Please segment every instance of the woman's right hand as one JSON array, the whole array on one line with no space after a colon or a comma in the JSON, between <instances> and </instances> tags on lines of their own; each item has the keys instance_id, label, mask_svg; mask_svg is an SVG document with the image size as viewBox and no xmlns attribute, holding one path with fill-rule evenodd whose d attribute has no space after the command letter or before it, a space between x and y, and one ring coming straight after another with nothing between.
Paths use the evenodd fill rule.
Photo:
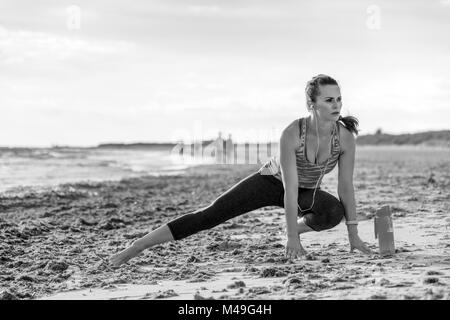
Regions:
<instances>
[{"instance_id":1,"label":"woman's right hand","mask_svg":"<svg viewBox=\"0 0 450 320\"><path fill-rule=\"evenodd\" d=\"M288 237L287 243L286 246L286 257L290 260L294 259L303 255L307 255L307 251L301 245L299 236L295 236L291 237Z\"/></svg>"}]
</instances>

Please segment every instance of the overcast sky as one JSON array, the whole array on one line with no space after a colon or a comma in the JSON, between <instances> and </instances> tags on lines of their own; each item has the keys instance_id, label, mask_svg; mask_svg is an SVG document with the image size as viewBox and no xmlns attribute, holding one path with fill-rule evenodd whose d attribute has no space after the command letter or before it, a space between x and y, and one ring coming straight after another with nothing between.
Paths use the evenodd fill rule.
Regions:
<instances>
[{"instance_id":1,"label":"overcast sky","mask_svg":"<svg viewBox=\"0 0 450 320\"><path fill-rule=\"evenodd\" d=\"M373 133L378 127L391 134L450 128L450 0L379 1L217 0L123 0L45 1L0 0L0 146L94 145L105 142L174 141L178 139L209 138L221 131L225 137L230 133L238 142L276 140L282 129L293 120L306 115L304 88L307 81L316 74L325 73L339 80L343 100L343 115L352 114L360 120L361 134Z\"/></svg>"}]
</instances>

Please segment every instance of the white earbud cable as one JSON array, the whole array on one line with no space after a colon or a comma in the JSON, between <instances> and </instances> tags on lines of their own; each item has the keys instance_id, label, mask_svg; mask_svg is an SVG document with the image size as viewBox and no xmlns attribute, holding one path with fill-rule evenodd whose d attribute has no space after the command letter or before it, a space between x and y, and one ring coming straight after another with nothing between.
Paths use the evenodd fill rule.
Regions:
<instances>
[{"instance_id":1,"label":"white earbud cable","mask_svg":"<svg viewBox=\"0 0 450 320\"><path fill-rule=\"evenodd\" d=\"M319 178L316 183L313 194L313 200L311 205L310 208L302 210L299 204L298 203L298 207L301 213L304 212L311 210L313 208L315 200L315 196L317 189L318 185L322 179L324 175L328 165L330 159L332 155L331 153L329 158L328 156L328 158L324 168L321 173ZM319 165L317 157L318 157L319 147L320 142L319 138L319 134L317 120L317 116L315 117L316 125L316 131L318 143L317 142L318 146L316 152L315 158L315 162L313 162L317 165ZM330 138L330 146L332 141L333 135L333 131ZM306 145L306 140L305 143ZM332 149L331 152L332 154Z\"/></svg>"}]
</instances>

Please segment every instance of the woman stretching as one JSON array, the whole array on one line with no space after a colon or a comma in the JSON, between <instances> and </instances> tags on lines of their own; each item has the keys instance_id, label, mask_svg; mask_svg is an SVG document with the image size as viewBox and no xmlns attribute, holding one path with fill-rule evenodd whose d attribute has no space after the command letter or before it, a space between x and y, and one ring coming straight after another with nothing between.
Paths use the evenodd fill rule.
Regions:
<instances>
[{"instance_id":1,"label":"woman stretching","mask_svg":"<svg viewBox=\"0 0 450 320\"><path fill-rule=\"evenodd\" d=\"M181 216L154 230L134 242L131 246L111 257L111 264L116 267L126 262L148 248L165 242L182 239L203 230L212 228L232 218L266 206L278 206L285 208L287 238L286 256L289 260L307 254L300 241L300 234L311 231L319 231L334 228L345 216L351 252L356 248L364 253L372 253L358 235L353 180L353 174L355 154L355 136L358 132L358 123L357 118L340 116L342 100L338 83L331 77L321 74L312 78L307 84L305 92L307 108L310 113L310 117L296 119L283 130L280 140L279 161L275 155L256 172L243 179L213 201L209 206ZM338 163L338 193L340 200L319 188L324 175L332 170ZM297 216L301 217L297 223Z\"/></svg>"}]
</instances>

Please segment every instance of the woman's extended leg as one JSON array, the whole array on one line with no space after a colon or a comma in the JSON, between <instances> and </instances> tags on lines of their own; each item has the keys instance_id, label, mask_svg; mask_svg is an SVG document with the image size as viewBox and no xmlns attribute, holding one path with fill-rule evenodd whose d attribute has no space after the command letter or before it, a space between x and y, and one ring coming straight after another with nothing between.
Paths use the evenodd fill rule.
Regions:
<instances>
[{"instance_id":1,"label":"woman's extended leg","mask_svg":"<svg viewBox=\"0 0 450 320\"><path fill-rule=\"evenodd\" d=\"M111 265L118 266L132 258L151 246L169 241L182 239L203 230L209 229L239 215L267 206L278 206L281 193L283 192L283 188L282 184L276 182L276 178L263 176L256 172L241 180L216 199L208 206L184 215L173 220L137 240L128 248L111 257Z\"/></svg>"},{"instance_id":2,"label":"woman's extended leg","mask_svg":"<svg viewBox=\"0 0 450 320\"><path fill-rule=\"evenodd\" d=\"M216 199L208 206L191 213L186 214L176 219L169 222L168 225L176 241L203 230L212 228L230 219L248 212L267 206L274 206L278 205L278 199L283 190L282 184L277 184L258 173L254 173L240 181Z\"/></svg>"}]
</instances>

